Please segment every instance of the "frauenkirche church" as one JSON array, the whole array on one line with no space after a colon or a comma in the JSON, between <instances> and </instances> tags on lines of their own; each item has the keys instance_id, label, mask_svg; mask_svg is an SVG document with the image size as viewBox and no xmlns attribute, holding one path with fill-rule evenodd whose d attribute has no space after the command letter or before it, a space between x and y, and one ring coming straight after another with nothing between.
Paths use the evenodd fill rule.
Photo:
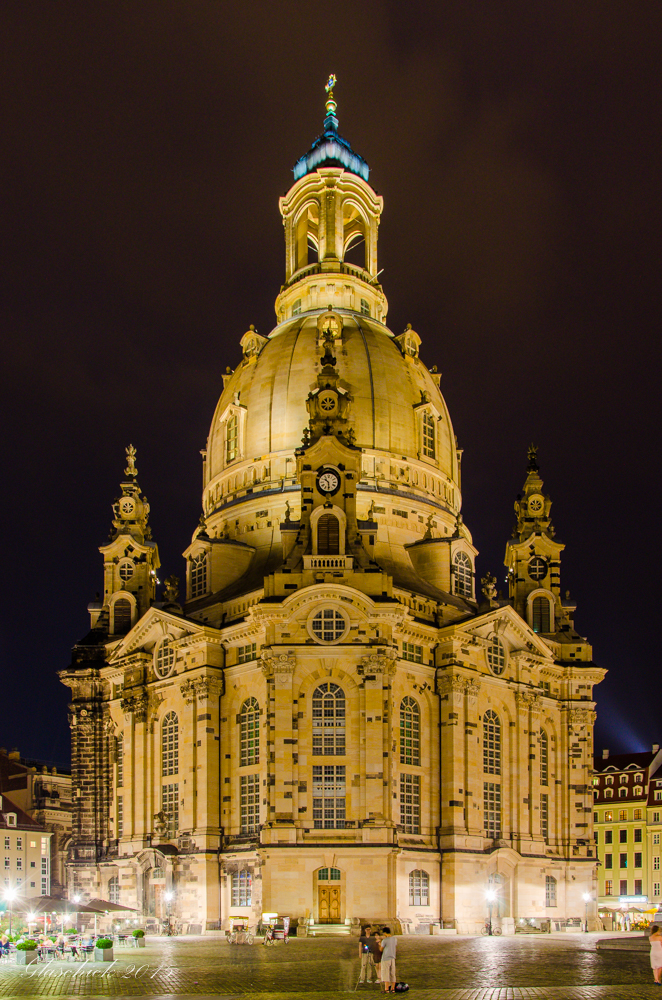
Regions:
<instances>
[{"instance_id":1,"label":"frauenkirche church","mask_svg":"<svg viewBox=\"0 0 662 1000\"><path fill-rule=\"evenodd\" d=\"M251 328L241 339L242 362L225 376L203 455L203 512L186 553L186 595L182 604L172 578L157 599L158 550L148 524L149 506L138 484L135 450L130 448L108 543L102 546L104 595L89 607L92 631L74 647L71 666L59 674L72 693L70 712L75 813L68 892L115 900L161 918L171 891L173 915L191 930L226 928L234 916L254 926L264 912L290 915L295 926L385 921L421 934L436 926L473 934L486 920L486 891L495 892L494 914L505 934L525 920L537 925L584 916L584 893L595 895L592 776L593 687L604 675L573 625L574 605L562 596L558 542L533 447L505 555L510 595L502 600L489 573L476 587L474 545L461 516L460 454L436 373L419 358L420 336L410 327L396 336L386 326L387 302L378 278L378 230L383 203L369 183L369 167L339 133L331 77L323 133L294 167L294 184L280 202L285 234L285 280L276 301L277 324L266 338Z\"/></svg>"}]
</instances>

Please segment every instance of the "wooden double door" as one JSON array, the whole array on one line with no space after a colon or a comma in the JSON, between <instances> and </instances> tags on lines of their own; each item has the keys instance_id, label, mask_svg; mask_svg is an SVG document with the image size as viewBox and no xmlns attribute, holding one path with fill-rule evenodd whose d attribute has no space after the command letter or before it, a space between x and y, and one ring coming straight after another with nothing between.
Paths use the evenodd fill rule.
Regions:
<instances>
[{"instance_id":1,"label":"wooden double door","mask_svg":"<svg viewBox=\"0 0 662 1000\"><path fill-rule=\"evenodd\" d=\"M318 922L321 924L336 924L341 922L341 893L340 886L320 886L318 888Z\"/></svg>"}]
</instances>

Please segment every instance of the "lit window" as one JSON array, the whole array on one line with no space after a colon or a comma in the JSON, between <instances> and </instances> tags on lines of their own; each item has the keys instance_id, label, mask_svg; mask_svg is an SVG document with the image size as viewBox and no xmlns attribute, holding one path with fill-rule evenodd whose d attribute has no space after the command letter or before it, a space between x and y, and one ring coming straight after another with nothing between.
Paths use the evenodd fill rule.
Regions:
<instances>
[{"instance_id":1,"label":"lit window","mask_svg":"<svg viewBox=\"0 0 662 1000\"><path fill-rule=\"evenodd\" d=\"M490 637L487 649L487 657L489 665L494 674L498 675L502 674L505 668L506 657L505 653L505 649L503 644L496 634Z\"/></svg>"},{"instance_id":2,"label":"lit window","mask_svg":"<svg viewBox=\"0 0 662 1000\"><path fill-rule=\"evenodd\" d=\"M413 871L409 874L409 906L429 906L429 876L427 872L423 870L418 869Z\"/></svg>"},{"instance_id":3,"label":"lit window","mask_svg":"<svg viewBox=\"0 0 662 1000\"><path fill-rule=\"evenodd\" d=\"M542 786L548 786L548 738L545 730L541 728L540 733L540 782Z\"/></svg>"},{"instance_id":4,"label":"lit window","mask_svg":"<svg viewBox=\"0 0 662 1000\"><path fill-rule=\"evenodd\" d=\"M330 643L335 642L344 636L347 629L347 623L345 618L341 612L334 608L325 608L315 614L312 620L311 625L312 632L318 641Z\"/></svg>"},{"instance_id":5,"label":"lit window","mask_svg":"<svg viewBox=\"0 0 662 1000\"><path fill-rule=\"evenodd\" d=\"M633 819L636 820L641 820L642 818L642 810L638 808L633 810Z\"/></svg>"},{"instance_id":6,"label":"lit window","mask_svg":"<svg viewBox=\"0 0 662 1000\"><path fill-rule=\"evenodd\" d=\"M534 632L539 633L550 633L550 603L548 598L541 596L536 596L532 603L532 627Z\"/></svg>"},{"instance_id":7,"label":"lit window","mask_svg":"<svg viewBox=\"0 0 662 1000\"><path fill-rule=\"evenodd\" d=\"M168 677L174 667L176 656L176 651L170 639L164 638L155 649L154 668L158 677L163 678Z\"/></svg>"},{"instance_id":8,"label":"lit window","mask_svg":"<svg viewBox=\"0 0 662 1000\"><path fill-rule=\"evenodd\" d=\"M232 896L231 905L239 907L247 907L252 905L252 879L251 872L245 868L232 874Z\"/></svg>"},{"instance_id":9,"label":"lit window","mask_svg":"<svg viewBox=\"0 0 662 1000\"><path fill-rule=\"evenodd\" d=\"M605 798L610 799L613 797L613 793L612 789L606 789L605 792Z\"/></svg>"},{"instance_id":10,"label":"lit window","mask_svg":"<svg viewBox=\"0 0 662 1000\"><path fill-rule=\"evenodd\" d=\"M228 464L234 461L238 455L238 418L235 413L228 418L226 425L226 463Z\"/></svg>"},{"instance_id":11,"label":"lit window","mask_svg":"<svg viewBox=\"0 0 662 1000\"><path fill-rule=\"evenodd\" d=\"M313 824L315 829L341 829L345 827L346 819L346 769L344 765L314 765L312 786Z\"/></svg>"},{"instance_id":12,"label":"lit window","mask_svg":"<svg viewBox=\"0 0 662 1000\"><path fill-rule=\"evenodd\" d=\"M190 560L190 577L191 599L194 599L205 594L207 590L207 558L205 553L199 553Z\"/></svg>"},{"instance_id":13,"label":"lit window","mask_svg":"<svg viewBox=\"0 0 662 1000\"><path fill-rule=\"evenodd\" d=\"M557 903L557 883L555 877L547 875L545 882L545 903L546 907L556 907Z\"/></svg>"},{"instance_id":14,"label":"lit window","mask_svg":"<svg viewBox=\"0 0 662 1000\"><path fill-rule=\"evenodd\" d=\"M256 659L257 652L256 654L257 647L256 642L238 647L237 660L238 663L242 663L249 662Z\"/></svg>"},{"instance_id":15,"label":"lit window","mask_svg":"<svg viewBox=\"0 0 662 1000\"><path fill-rule=\"evenodd\" d=\"M403 642L402 647L402 658L409 661L419 663L423 663L423 648L422 646L407 642Z\"/></svg>"},{"instance_id":16,"label":"lit window","mask_svg":"<svg viewBox=\"0 0 662 1000\"><path fill-rule=\"evenodd\" d=\"M327 755L345 756L345 747L346 704L344 691L336 683L327 682L317 687L313 694L312 701L312 720L313 756Z\"/></svg>"},{"instance_id":17,"label":"lit window","mask_svg":"<svg viewBox=\"0 0 662 1000\"><path fill-rule=\"evenodd\" d=\"M436 459L436 439L435 420L433 414L426 410L423 414L422 421L422 450L425 457Z\"/></svg>"},{"instance_id":18,"label":"lit window","mask_svg":"<svg viewBox=\"0 0 662 1000\"><path fill-rule=\"evenodd\" d=\"M483 769L486 774L501 774L501 726L499 718L493 710L486 710L483 719Z\"/></svg>"},{"instance_id":19,"label":"lit window","mask_svg":"<svg viewBox=\"0 0 662 1000\"><path fill-rule=\"evenodd\" d=\"M486 838L495 839L501 837L501 788L500 784L491 782L484 782L484 826Z\"/></svg>"},{"instance_id":20,"label":"lit window","mask_svg":"<svg viewBox=\"0 0 662 1000\"><path fill-rule=\"evenodd\" d=\"M610 897L613 893L613 879L605 879L605 895Z\"/></svg>"},{"instance_id":21,"label":"lit window","mask_svg":"<svg viewBox=\"0 0 662 1000\"><path fill-rule=\"evenodd\" d=\"M178 718L175 712L169 712L164 718L162 724L162 776L170 776L178 773Z\"/></svg>"},{"instance_id":22,"label":"lit window","mask_svg":"<svg viewBox=\"0 0 662 1000\"><path fill-rule=\"evenodd\" d=\"M612 822L613 820L613 812L611 811L606 811L604 817L604 821L607 822Z\"/></svg>"},{"instance_id":23,"label":"lit window","mask_svg":"<svg viewBox=\"0 0 662 1000\"><path fill-rule=\"evenodd\" d=\"M404 833L420 834L420 775L400 774L400 823Z\"/></svg>"},{"instance_id":24,"label":"lit window","mask_svg":"<svg viewBox=\"0 0 662 1000\"><path fill-rule=\"evenodd\" d=\"M162 793L161 806L162 810L166 815L168 822L168 828L165 836L169 838L174 838L177 834L179 827L179 797L178 784L167 784L162 786Z\"/></svg>"},{"instance_id":25,"label":"lit window","mask_svg":"<svg viewBox=\"0 0 662 1000\"><path fill-rule=\"evenodd\" d=\"M420 765L420 710L417 702L412 698L408 696L402 700L400 708L400 763L416 766Z\"/></svg>"},{"instance_id":26,"label":"lit window","mask_svg":"<svg viewBox=\"0 0 662 1000\"><path fill-rule=\"evenodd\" d=\"M471 598L472 594L472 567L470 558L465 552L456 552L454 559L454 593L459 596Z\"/></svg>"},{"instance_id":27,"label":"lit window","mask_svg":"<svg viewBox=\"0 0 662 1000\"><path fill-rule=\"evenodd\" d=\"M240 726L240 766L259 764L259 705L255 698L251 697L243 703L239 718Z\"/></svg>"}]
</instances>

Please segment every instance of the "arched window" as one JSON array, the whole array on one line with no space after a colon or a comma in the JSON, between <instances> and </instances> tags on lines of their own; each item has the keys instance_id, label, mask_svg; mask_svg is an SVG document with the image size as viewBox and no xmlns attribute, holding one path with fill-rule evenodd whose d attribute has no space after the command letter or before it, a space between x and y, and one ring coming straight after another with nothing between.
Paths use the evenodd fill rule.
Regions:
<instances>
[{"instance_id":1,"label":"arched window","mask_svg":"<svg viewBox=\"0 0 662 1000\"><path fill-rule=\"evenodd\" d=\"M131 604L129 600L125 598L118 598L113 605L113 634L125 634L129 629L131 625Z\"/></svg>"},{"instance_id":2,"label":"arched window","mask_svg":"<svg viewBox=\"0 0 662 1000\"><path fill-rule=\"evenodd\" d=\"M247 907L252 905L252 879L251 872L247 869L243 869L232 874L231 891L232 897L232 901L231 905L241 907Z\"/></svg>"},{"instance_id":3,"label":"arched window","mask_svg":"<svg viewBox=\"0 0 662 1000\"><path fill-rule=\"evenodd\" d=\"M548 738L545 730L541 728L540 733L540 783L543 787L548 785Z\"/></svg>"},{"instance_id":4,"label":"arched window","mask_svg":"<svg viewBox=\"0 0 662 1000\"><path fill-rule=\"evenodd\" d=\"M429 906L429 876L427 872L423 870L418 869L413 871L409 875L409 905L414 906Z\"/></svg>"},{"instance_id":5,"label":"arched window","mask_svg":"<svg viewBox=\"0 0 662 1000\"><path fill-rule=\"evenodd\" d=\"M190 574L190 580L191 600L206 594L207 589L207 560L206 553L199 553L191 559Z\"/></svg>"},{"instance_id":6,"label":"arched window","mask_svg":"<svg viewBox=\"0 0 662 1000\"><path fill-rule=\"evenodd\" d=\"M497 635L492 635L489 640L487 650L487 657L489 665L494 674L498 675L502 674L505 668L506 658L504 645Z\"/></svg>"},{"instance_id":7,"label":"arched window","mask_svg":"<svg viewBox=\"0 0 662 1000\"><path fill-rule=\"evenodd\" d=\"M435 420L433 414L426 410L423 414L422 423L422 450L424 456L434 459L436 458L436 435Z\"/></svg>"},{"instance_id":8,"label":"arched window","mask_svg":"<svg viewBox=\"0 0 662 1000\"><path fill-rule=\"evenodd\" d=\"M464 552L459 552L455 553L454 562L454 593L459 596L472 598L472 570L471 561L468 555Z\"/></svg>"},{"instance_id":9,"label":"arched window","mask_svg":"<svg viewBox=\"0 0 662 1000\"><path fill-rule=\"evenodd\" d=\"M545 905L548 907L555 907L557 904L557 883L555 877L547 875L545 880L546 888Z\"/></svg>"},{"instance_id":10,"label":"arched window","mask_svg":"<svg viewBox=\"0 0 662 1000\"><path fill-rule=\"evenodd\" d=\"M539 633L548 633L551 631L550 624L550 603L548 598L543 596L538 596L533 599L532 606L532 627L534 632Z\"/></svg>"},{"instance_id":11,"label":"arched window","mask_svg":"<svg viewBox=\"0 0 662 1000\"><path fill-rule=\"evenodd\" d=\"M240 766L259 764L259 705L255 698L251 697L243 703L239 717L240 729Z\"/></svg>"},{"instance_id":12,"label":"arched window","mask_svg":"<svg viewBox=\"0 0 662 1000\"><path fill-rule=\"evenodd\" d=\"M178 718L175 712L169 712L164 718L162 722L162 776L168 776L178 774Z\"/></svg>"},{"instance_id":13,"label":"arched window","mask_svg":"<svg viewBox=\"0 0 662 1000\"><path fill-rule=\"evenodd\" d=\"M226 465L232 462L238 457L238 417L236 413L228 418L226 425Z\"/></svg>"},{"instance_id":14,"label":"arched window","mask_svg":"<svg viewBox=\"0 0 662 1000\"><path fill-rule=\"evenodd\" d=\"M402 700L400 708L400 763L411 765L420 765L420 711L418 703L412 698L408 696Z\"/></svg>"},{"instance_id":15,"label":"arched window","mask_svg":"<svg viewBox=\"0 0 662 1000\"><path fill-rule=\"evenodd\" d=\"M501 724L499 718L493 710L487 710L483 717L483 769L485 773L494 774L501 774Z\"/></svg>"},{"instance_id":16,"label":"arched window","mask_svg":"<svg viewBox=\"0 0 662 1000\"><path fill-rule=\"evenodd\" d=\"M344 692L337 684L330 682L322 683L314 692L312 702L313 755L337 755L341 756L345 754L345 739L346 705Z\"/></svg>"},{"instance_id":17,"label":"arched window","mask_svg":"<svg viewBox=\"0 0 662 1000\"><path fill-rule=\"evenodd\" d=\"M339 554L340 536L340 531L338 518L332 514L328 513L320 516L317 525L317 551L319 555L334 555Z\"/></svg>"},{"instance_id":18,"label":"arched window","mask_svg":"<svg viewBox=\"0 0 662 1000\"><path fill-rule=\"evenodd\" d=\"M109 902L120 905L120 893L119 876L113 876L108 883L108 898Z\"/></svg>"}]
</instances>

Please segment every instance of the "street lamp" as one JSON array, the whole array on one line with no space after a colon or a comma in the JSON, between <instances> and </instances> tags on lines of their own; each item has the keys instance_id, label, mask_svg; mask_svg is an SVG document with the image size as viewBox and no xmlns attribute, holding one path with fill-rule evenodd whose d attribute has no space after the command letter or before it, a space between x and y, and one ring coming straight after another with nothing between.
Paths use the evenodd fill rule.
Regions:
<instances>
[{"instance_id":1,"label":"street lamp","mask_svg":"<svg viewBox=\"0 0 662 1000\"><path fill-rule=\"evenodd\" d=\"M9 904L9 937L12 933L12 903L16 898L18 894L17 890L12 888L6 888L5 891L5 898Z\"/></svg>"},{"instance_id":2,"label":"street lamp","mask_svg":"<svg viewBox=\"0 0 662 1000\"><path fill-rule=\"evenodd\" d=\"M171 891L166 891L164 896L166 903L167 934L170 937L172 933L171 926L171 917L170 913L171 907L171 902L175 894Z\"/></svg>"},{"instance_id":3,"label":"street lamp","mask_svg":"<svg viewBox=\"0 0 662 1000\"><path fill-rule=\"evenodd\" d=\"M583 899L585 903L585 925L584 929L587 934L588 932L588 908L589 902L591 899L591 895L587 892L583 892Z\"/></svg>"},{"instance_id":4,"label":"street lamp","mask_svg":"<svg viewBox=\"0 0 662 1000\"><path fill-rule=\"evenodd\" d=\"M485 897L488 904L488 930L487 932L489 936L493 936L492 913L492 906L497 897L496 891L492 889L488 889L485 893Z\"/></svg>"}]
</instances>

